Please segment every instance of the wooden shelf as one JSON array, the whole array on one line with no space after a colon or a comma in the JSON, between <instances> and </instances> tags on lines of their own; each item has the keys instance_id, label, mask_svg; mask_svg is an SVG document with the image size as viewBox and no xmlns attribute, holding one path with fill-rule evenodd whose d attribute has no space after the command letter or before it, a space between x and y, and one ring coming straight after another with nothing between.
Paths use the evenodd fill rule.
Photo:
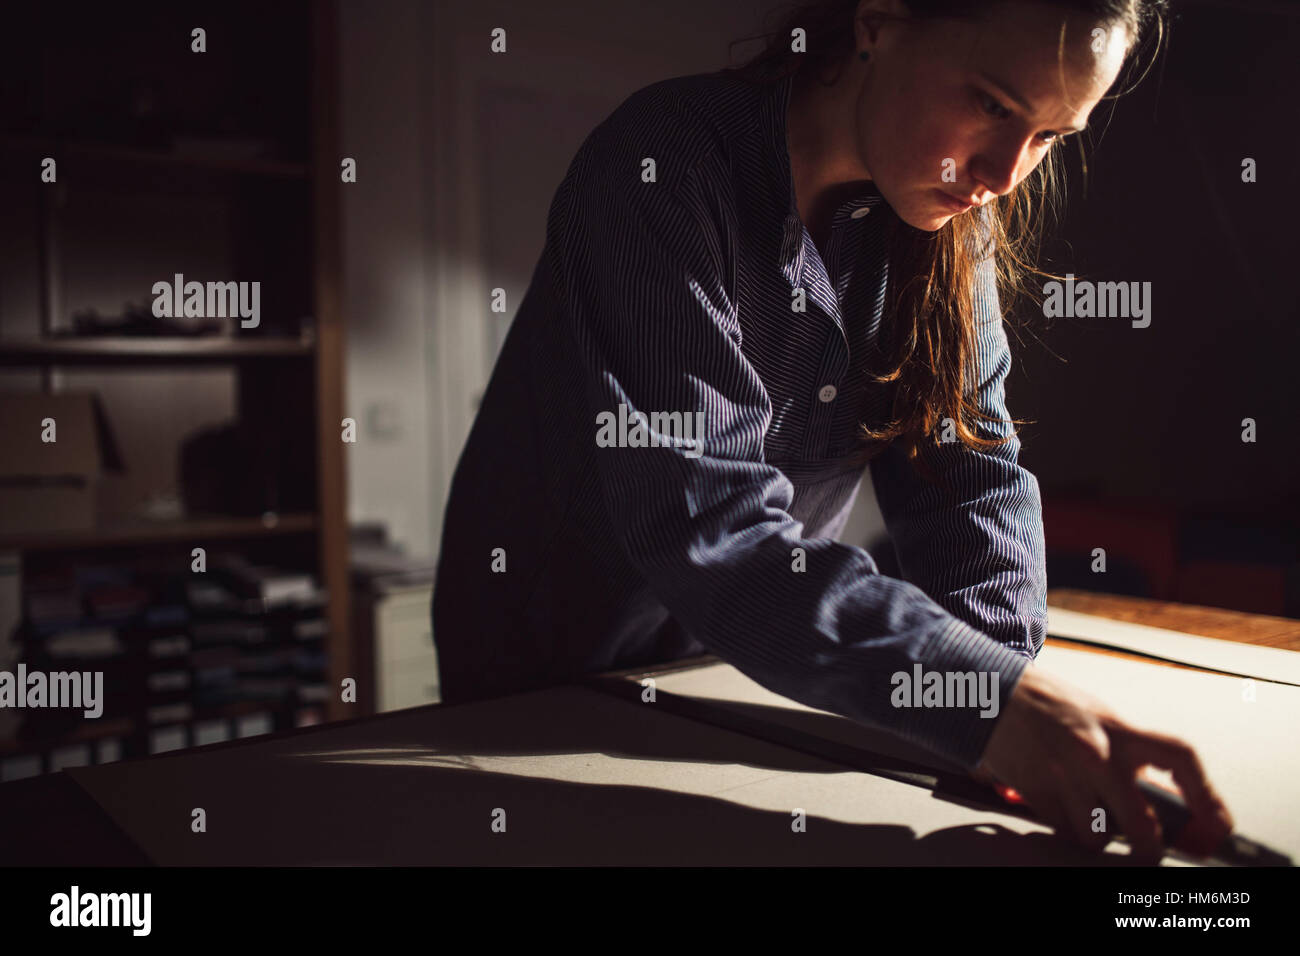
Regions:
<instances>
[{"instance_id":1,"label":"wooden shelf","mask_svg":"<svg viewBox=\"0 0 1300 956\"><path fill-rule=\"evenodd\" d=\"M113 164L198 171L305 180L309 179L309 166L305 163L288 162L268 159L215 157L194 153L170 153L91 141L63 140L54 137L13 134L0 137L0 149L9 152L38 153L44 156L86 158L102 165L106 162Z\"/></svg>"},{"instance_id":2,"label":"wooden shelf","mask_svg":"<svg viewBox=\"0 0 1300 956\"><path fill-rule=\"evenodd\" d=\"M53 550L140 545L182 541L262 537L271 535L294 534L315 531L319 523L316 513L288 513L278 515L272 520L254 517L218 516L199 516L169 521L145 521L117 523L86 530L0 535L0 550Z\"/></svg>"},{"instance_id":3,"label":"wooden shelf","mask_svg":"<svg viewBox=\"0 0 1300 956\"><path fill-rule=\"evenodd\" d=\"M114 336L94 337L0 339L0 367L63 364L91 365L112 364L224 363L259 359L304 358L315 355L314 340L283 337L254 337Z\"/></svg>"},{"instance_id":4,"label":"wooden shelf","mask_svg":"<svg viewBox=\"0 0 1300 956\"><path fill-rule=\"evenodd\" d=\"M260 439L290 438L273 446L279 502L297 509L266 523L260 517L198 514L172 520L115 520L87 530L0 533L0 550L18 550L36 570L80 562L82 549L102 563L128 566L154 549L178 551L205 542L268 557L268 562L312 570L324 595L325 632L311 647L324 653L328 684L355 672L350 635L346 453L336 423L345 417L345 324L340 302L341 251L338 0L299 1L269 10L224 9L211 25L225 34L274 38L275 58L248 56L208 62L177 54L195 70L176 71L175 60L153 56L159 38L173 36L181 17L150 11L103 36L69 35L45 59L59 64L59 75L34 74L34 95L20 102L22 130L0 131L0 175L31 187L32 222L17 216L10 232L30 234L35 272L34 317L7 316L14 339L0 338L0 370L28 369L46 392L60 392L59 374L79 369L215 369L234 372L236 420L261 422ZM143 275L173 276L175 252L185 261L225 262L228 274L275 279L276 298L263 297L263 326L225 336L57 335L71 302L88 299L101 308L120 296L97 295L78 267L107 242L120 243L101 263L152 264ZM128 115L127 85L101 90L94 85L103 61L127 57L143 91L154 91L153 111ZM202 119L211 115L232 139L266 141L268 158L243 158L224 143L183 145L185 153L169 151L176 138L208 135ZM352 707L332 695L322 702L245 701L219 710L231 717L254 710L287 713L290 707L311 706L329 720L351 716ZM213 234L191 248L169 250L155 227L207 229L210 218ZM45 750L119 730L105 721L92 721L38 745ZM57 189L40 180L40 159L57 159ZM118 129L138 131L130 143L109 142ZM135 428L155 410L133 408ZM20 63L1 73L32 79ZM312 317L304 336L296 337L300 316ZM55 35L56 14L41 21ZM187 724L215 715L201 710ZM161 467L152 456L142 467ZM244 414L272 408L274 415ZM159 405L160 421L172 411Z\"/></svg>"}]
</instances>

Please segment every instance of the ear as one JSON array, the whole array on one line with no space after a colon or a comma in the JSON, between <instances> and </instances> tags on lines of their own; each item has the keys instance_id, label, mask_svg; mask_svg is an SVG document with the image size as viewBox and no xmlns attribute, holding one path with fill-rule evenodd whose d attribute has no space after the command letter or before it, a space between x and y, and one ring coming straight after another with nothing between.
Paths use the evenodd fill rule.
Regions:
<instances>
[{"instance_id":1,"label":"ear","mask_svg":"<svg viewBox=\"0 0 1300 956\"><path fill-rule=\"evenodd\" d=\"M874 57L884 25L906 19L911 15L902 0L860 0L855 15L854 26L856 51L869 51Z\"/></svg>"}]
</instances>

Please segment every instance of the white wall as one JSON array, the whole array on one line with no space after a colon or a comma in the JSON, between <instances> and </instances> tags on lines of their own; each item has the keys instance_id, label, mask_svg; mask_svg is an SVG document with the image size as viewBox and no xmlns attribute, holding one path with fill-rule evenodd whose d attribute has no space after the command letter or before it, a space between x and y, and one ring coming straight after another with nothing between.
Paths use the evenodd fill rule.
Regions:
<instances>
[{"instance_id":1,"label":"white wall","mask_svg":"<svg viewBox=\"0 0 1300 956\"><path fill-rule=\"evenodd\" d=\"M345 188L344 212L348 338L348 407L361 428L348 465L351 519L387 519L391 534L419 555L435 553L450 478L506 328L524 292L542 247L547 209L571 159L586 135L630 93L659 79L726 66L729 41L759 32L766 4L752 0L667 0L644 4L598 0L489 0L472 3L421 3L416 0L343 0L343 141L358 160L359 183ZM868 481L845 537L857 544L879 523ZM388 404L400 431L389 439L373 433L368 421L372 408ZM490 312L490 289L506 289L507 314ZM507 53L490 53L491 30L506 29Z\"/></svg>"},{"instance_id":2,"label":"white wall","mask_svg":"<svg viewBox=\"0 0 1300 956\"><path fill-rule=\"evenodd\" d=\"M421 141L419 119L430 43L421 34L420 4L409 0L341 3L341 153L357 159L357 183L344 185L342 208L346 342L346 414L358 422L357 442L348 449L348 511L350 521L384 521L391 537L414 555L431 555L434 548L430 466L429 365L430 290L428 242L423 215L431 182L427 148Z\"/></svg>"}]
</instances>

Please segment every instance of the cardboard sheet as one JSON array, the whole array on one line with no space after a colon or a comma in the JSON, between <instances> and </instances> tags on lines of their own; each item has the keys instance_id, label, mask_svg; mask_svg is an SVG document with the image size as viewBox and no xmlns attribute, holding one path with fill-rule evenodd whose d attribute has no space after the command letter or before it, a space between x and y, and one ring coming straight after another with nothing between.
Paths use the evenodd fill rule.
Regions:
<instances>
[{"instance_id":1,"label":"cardboard sheet","mask_svg":"<svg viewBox=\"0 0 1300 956\"><path fill-rule=\"evenodd\" d=\"M917 787L857 772L787 749L581 688L561 688L469 705L421 708L280 740L257 741L68 771L157 862L168 865L512 865L1079 864L1092 860L1025 819L942 800ZM191 833L191 811L200 806L207 812L207 833ZM491 831L495 809L505 810L506 833ZM796 808L806 814L806 832L791 830ZM1124 857L1113 853L1104 860L1124 864Z\"/></svg>"},{"instance_id":2,"label":"cardboard sheet","mask_svg":"<svg viewBox=\"0 0 1300 956\"><path fill-rule=\"evenodd\" d=\"M1195 747L1209 776L1232 810L1240 832L1300 860L1300 717L1300 688L1264 682L1247 683L1242 679L1161 666L1086 652L1047 646L1035 665L1072 683L1105 702L1131 723L1180 736ZM655 677L660 690L708 699L753 714L879 752L927 763L925 754L853 721L803 706L761 687L727 663Z\"/></svg>"},{"instance_id":3,"label":"cardboard sheet","mask_svg":"<svg viewBox=\"0 0 1300 956\"><path fill-rule=\"evenodd\" d=\"M1048 636L1085 640L1102 646L1149 655L1161 659L1263 680L1277 681L1300 686L1300 652L1215 639L1049 607Z\"/></svg>"},{"instance_id":4,"label":"cardboard sheet","mask_svg":"<svg viewBox=\"0 0 1300 956\"><path fill-rule=\"evenodd\" d=\"M1079 864L1096 862L1030 821L935 795L912 785L847 769L841 764L586 688L571 686L456 707L423 707L276 740L258 740L67 771L154 860L165 865L484 865ZM1134 723L1177 734L1193 743L1245 834L1300 859L1300 759L1300 688L1148 664L1049 646L1037 664L1101 698ZM720 701L771 720L922 763L927 755L857 723L796 704L757 685L729 665L719 664L657 677L660 689ZM206 811L206 833L190 830L195 807ZM1126 852L1116 843L1101 861L1124 864ZM796 807L806 813L806 833L791 831ZM496 811L505 812L505 833L491 828Z\"/></svg>"}]
</instances>

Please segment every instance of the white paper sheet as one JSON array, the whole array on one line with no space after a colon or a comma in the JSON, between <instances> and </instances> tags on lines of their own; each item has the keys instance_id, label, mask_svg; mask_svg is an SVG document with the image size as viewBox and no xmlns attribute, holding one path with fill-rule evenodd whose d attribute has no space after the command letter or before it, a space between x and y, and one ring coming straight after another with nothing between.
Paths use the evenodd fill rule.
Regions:
<instances>
[{"instance_id":1,"label":"white paper sheet","mask_svg":"<svg viewBox=\"0 0 1300 956\"><path fill-rule=\"evenodd\" d=\"M1167 660L1264 680L1280 681L1300 686L1300 652L1215 639L1049 607L1048 635L1085 640L1117 649L1152 655Z\"/></svg>"},{"instance_id":2,"label":"white paper sheet","mask_svg":"<svg viewBox=\"0 0 1300 956\"><path fill-rule=\"evenodd\" d=\"M1040 655L1036 665L1104 701L1130 723L1180 736L1194 746L1210 778L1231 809L1239 832L1300 860L1300 698L1300 688L1132 661L1110 656L1049 646ZM772 708L770 719L879 752L924 761L925 753L850 720L814 710L765 689L726 663L655 677L657 689L730 703L749 714L757 704ZM821 725L808 723L808 714L821 715Z\"/></svg>"}]
</instances>

